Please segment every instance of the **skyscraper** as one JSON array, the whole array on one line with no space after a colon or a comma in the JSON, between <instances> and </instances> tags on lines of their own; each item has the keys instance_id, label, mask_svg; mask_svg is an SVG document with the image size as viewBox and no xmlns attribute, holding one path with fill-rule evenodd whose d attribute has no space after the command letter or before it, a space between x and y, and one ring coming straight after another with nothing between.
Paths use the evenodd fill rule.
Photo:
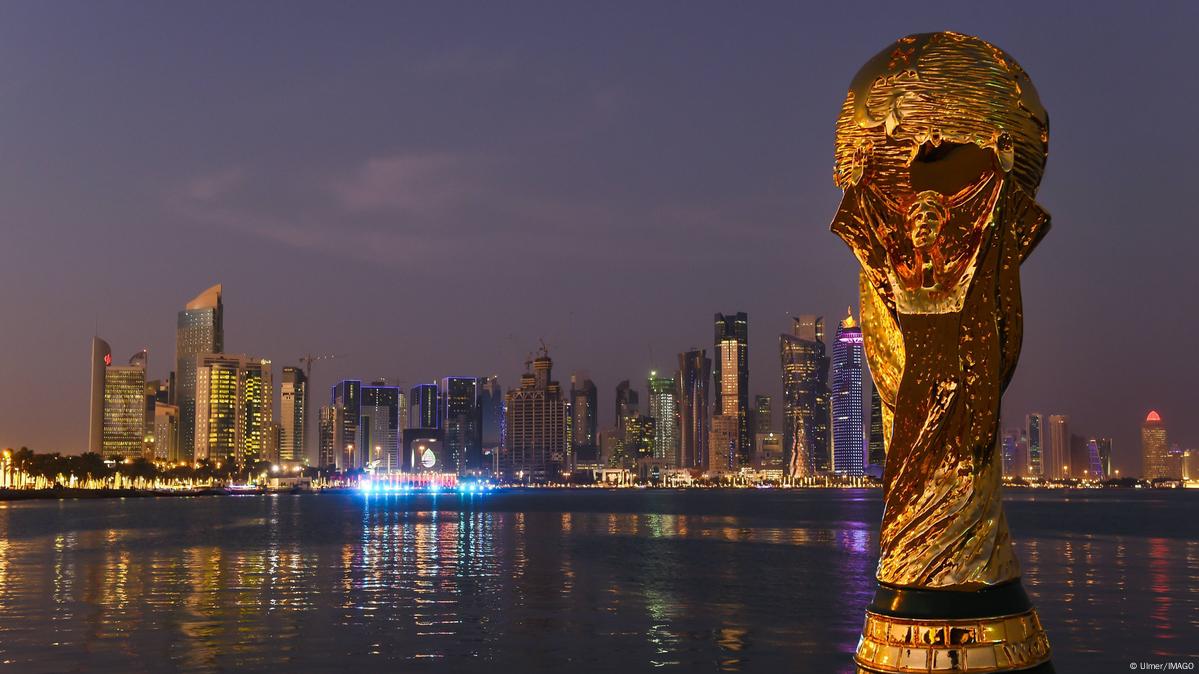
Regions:
<instances>
[{"instance_id":1,"label":"skyscraper","mask_svg":"<svg viewBox=\"0 0 1199 674\"><path fill-rule=\"evenodd\" d=\"M153 460L161 462L169 462L174 463L180 461L178 449L178 407L172 404L156 401L154 409L153 426L154 441Z\"/></svg>"},{"instance_id":2,"label":"skyscraper","mask_svg":"<svg viewBox=\"0 0 1199 674\"><path fill-rule=\"evenodd\" d=\"M280 432L279 461L287 465L301 465L307 463L308 458L305 454L305 442L307 387L306 375L300 367L283 367L280 394Z\"/></svg>"},{"instance_id":3,"label":"skyscraper","mask_svg":"<svg viewBox=\"0 0 1199 674\"><path fill-rule=\"evenodd\" d=\"M784 416L783 448L785 469L787 476L802 478L829 471L831 467L829 423L831 393L828 386L829 360L825 350L823 318L812 315L802 315L794 318L793 333L780 335L780 354L784 392L783 408Z\"/></svg>"},{"instance_id":4,"label":"skyscraper","mask_svg":"<svg viewBox=\"0 0 1199 674\"><path fill-rule=\"evenodd\" d=\"M111 348L107 342L95 335L92 341L90 365L90 390L88 451L99 454L103 452L104 390L106 369L112 362Z\"/></svg>"},{"instance_id":5,"label":"skyscraper","mask_svg":"<svg viewBox=\"0 0 1199 674\"><path fill-rule=\"evenodd\" d=\"M1111 438L1100 437L1095 439L1101 466L1103 478L1111 479L1114 475L1112 461L1112 442Z\"/></svg>"},{"instance_id":6,"label":"skyscraper","mask_svg":"<svg viewBox=\"0 0 1199 674\"><path fill-rule=\"evenodd\" d=\"M339 470L349 470L364 467L369 461L369 447L363 446L358 437L361 419L361 380L343 380L332 388L331 401L333 407L341 410L335 430L337 466Z\"/></svg>"},{"instance_id":7,"label":"skyscraper","mask_svg":"<svg viewBox=\"0 0 1199 674\"><path fill-rule=\"evenodd\" d=\"M453 469L460 474L480 475L483 471L481 428L481 413L478 396L478 380L473 377L448 377L441 380L441 421L439 425L444 431L445 448Z\"/></svg>"},{"instance_id":8,"label":"skyscraper","mask_svg":"<svg viewBox=\"0 0 1199 674\"><path fill-rule=\"evenodd\" d=\"M870 425L867 446L867 465L870 473L878 477L882 476L885 460L884 429L881 399L877 387L872 385L871 390Z\"/></svg>"},{"instance_id":9,"label":"skyscraper","mask_svg":"<svg viewBox=\"0 0 1199 674\"><path fill-rule=\"evenodd\" d=\"M1025 424L1027 432L1028 451L1027 468L1027 476L1033 478L1041 478L1046 477L1044 466L1045 432L1045 416L1040 413L1032 413L1026 416Z\"/></svg>"},{"instance_id":10,"label":"skyscraper","mask_svg":"<svg viewBox=\"0 0 1199 674\"><path fill-rule=\"evenodd\" d=\"M552 361L543 345L537 358L526 364L527 369L531 364L532 369L521 376L519 388L508 390L505 401L506 415L506 444L501 462L501 471L507 480L542 482L559 480L568 458L567 435L567 405L558 382L551 380Z\"/></svg>"},{"instance_id":11,"label":"skyscraper","mask_svg":"<svg viewBox=\"0 0 1199 674\"><path fill-rule=\"evenodd\" d=\"M676 384L674 378L659 376L655 371L650 373L647 383L648 399L648 416L654 420L655 436L653 450L653 458L672 466L676 464L678 457L678 449Z\"/></svg>"},{"instance_id":12,"label":"skyscraper","mask_svg":"<svg viewBox=\"0 0 1199 674\"><path fill-rule=\"evenodd\" d=\"M194 415L195 419L194 460L236 461L243 466L264 458L269 440L267 435L273 420L273 387L270 361L247 356L214 353L193 356L193 369L195 382Z\"/></svg>"},{"instance_id":13,"label":"skyscraper","mask_svg":"<svg viewBox=\"0 0 1199 674\"><path fill-rule=\"evenodd\" d=\"M504 395L496 376L485 376L480 379L479 394L479 401L481 412L481 424L482 448L485 462L489 471L494 471L496 467L495 462L498 458L504 441L505 432L504 415Z\"/></svg>"},{"instance_id":14,"label":"skyscraper","mask_svg":"<svg viewBox=\"0 0 1199 674\"><path fill-rule=\"evenodd\" d=\"M1070 440L1069 425L1069 417L1065 415L1049 415L1046 435L1045 450L1042 464L1045 478L1052 480L1066 479L1069 475Z\"/></svg>"},{"instance_id":15,"label":"skyscraper","mask_svg":"<svg viewBox=\"0 0 1199 674\"><path fill-rule=\"evenodd\" d=\"M833 347L832 370L833 446L833 470L840 475L863 476L864 441L863 406L863 339L861 329L850 314L839 325Z\"/></svg>"},{"instance_id":16,"label":"skyscraper","mask_svg":"<svg viewBox=\"0 0 1199 674\"><path fill-rule=\"evenodd\" d=\"M1143 461L1142 477L1148 480L1171 477L1168 454L1169 450L1167 431L1160 415L1152 409L1148 414L1141 428L1142 457Z\"/></svg>"},{"instance_id":17,"label":"skyscraper","mask_svg":"<svg viewBox=\"0 0 1199 674\"><path fill-rule=\"evenodd\" d=\"M400 444L401 440L400 414L402 403L402 394L398 386L389 386L381 380L362 387L357 445L362 447L368 462L374 465L374 470L382 472L398 471L401 466Z\"/></svg>"},{"instance_id":18,"label":"skyscraper","mask_svg":"<svg viewBox=\"0 0 1199 674\"><path fill-rule=\"evenodd\" d=\"M759 394L754 396L753 419L752 430L754 434L766 434L773 432L773 404L772 397L768 395Z\"/></svg>"},{"instance_id":19,"label":"skyscraper","mask_svg":"<svg viewBox=\"0 0 1199 674\"><path fill-rule=\"evenodd\" d=\"M572 449L576 467L598 467L600 463L598 429L598 398L596 385L582 373L575 373L571 378L571 390L570 395L572 422Z\"/></svg>"},{"instance_id":20,"label":"skyscraper","mask_svg":"<svg viewBox=\"0 0 1199 674\"><path fill-rule=\"evenodd\" d=\"M146 424L146 385L144 359L139 359L140 352L130 359L130 364L121 366L113 365L110 350L106 342L97 337L93 339L92 386L92 406L93 412L91 434L100 434L98 452L106 459L122 460L147 455L145 440L148 434ZM95 367L98 362L103 366L98 376ZM97 419L94 411L98 400L100 409Z\"/></svg>"},{"instance_id":21,"label":"skyscraper","mask_svg":"<svg viewBox=\"0 0 1199 674\"><path fill-rule=\"evenodd\" d=\"M178 312L176 341L177 381L176 397L179 408L179 453L183 460L190 461L196 458L196 393L197 381L196 376L197 356L205 354L218 354L224 352L222 286L218 283L198 295L185 305L185 310Z\"/></svg>"},{"instance_id":22,"label":"skyscraper","mask_svg":"<svg viewBox=\"0 0 1199 674\"><path fill-rule=\"evenodd\" d=\"M749 431L748 319L745 311L731 315L715 314L714 340L716 357L714 370L715 382L715 404L716 414L736 417L738 427L736 449L733 461L735 466L750 466L752 462L752 444Z\"/></svg>"},{"instance_id":23,"label":"skyscraper","mask_svg":"<svg viewBox=\"0 0 1199 674\"><path fill-rule=\"evenodd\" d=\"M323 469L337 467L339 451L337 447L338 430L340 425L341 409L330 404L319 409L318 433L318 445L317 466Z\"/></svg>"},{"instance_id":24,"label":"skyscraper","mask_svg":"<svg viewBox=\"0 0 1199 674\"><path fill-rule=\"evenodd\" d=\"M439 427L440 415L438 407L439 399L438 387L436 383L415 385L411 390L409 403L411 407L409 418L410 428L434 429Z\"/></svg>"},{"instance_id":25,"label":"skyscraper","mask_svg":"<svg viewBox=\"0 0 1199 674\"><path fill-rule=\"evenodd\" d=\"M737 467L737 458L736 454L740 423L738 416L717 414L712 416L709 446L708 472L715 475L734 472Z\"/></svg>"},{"instance_id":26,"label":"skyscraper","mask_svg":"<svg viewBox=\"0 0 1199 674\"><path fill-rule=\"evenodd\" d=\"M623 380L616 386L615 403L615 417L617 426L623 428L623 419L631 415L639 412L639 396L637 391L631 388L629 380Z\"/></svg>"},{"instance_id":27,"label":"skyscraper","mask_svg":"<svg viewBox=\"0 0 1199 674\"><path fill-rule=\"evenodd\" d=\"M1017 432L1008 430L1004 432L1002 436L1001 452L1002 466L1002 473L1004 477L1013 477L1019 474L1016 472L1018 463L1017 458L1018 444L1019 436Z\"/></svg>"},{"instance_id":28,"label":"skyscraper","mask_svg":"<svg viewBox=\"0 0 1199 674\"><path fill-rule=\"evenodd\" d=\"M695 349L678 354L679 368L676 377L678 414L679 418L679 452L678 467L693 470L702 470L707 467L710 430L709 384L712 376L712 362L703 349Z\"/></svg>"}]
</instances>

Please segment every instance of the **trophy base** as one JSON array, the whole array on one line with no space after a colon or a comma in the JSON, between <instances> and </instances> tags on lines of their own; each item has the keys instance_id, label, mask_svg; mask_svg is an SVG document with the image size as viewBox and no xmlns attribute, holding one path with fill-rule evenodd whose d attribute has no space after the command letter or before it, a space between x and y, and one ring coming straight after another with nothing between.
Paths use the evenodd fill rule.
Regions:
<instances>
[{"instance_id":1,"label":"trophy base","mask_svg":"<svg viewBox=\"0 0 1199 674\"><path fill-rule=\"evenodd\" d=\"M859 674L875 674L947 672L1021 672L1042 674L1053 670L1048 639L1035 610L1018 580L974 592L903 588L880 583L873 602L867 609L865 624L854 658Z\"/></svg>"}]
</instances>

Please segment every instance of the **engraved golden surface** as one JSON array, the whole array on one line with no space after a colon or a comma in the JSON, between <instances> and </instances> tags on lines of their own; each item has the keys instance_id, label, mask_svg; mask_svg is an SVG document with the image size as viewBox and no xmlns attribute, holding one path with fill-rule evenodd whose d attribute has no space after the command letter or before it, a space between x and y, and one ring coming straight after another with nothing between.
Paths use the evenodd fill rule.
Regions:
<instances>
[{"instance_id":1,"label":"engraved golden surface","mask_svg":"<svg viewBox=\"0 0 1199 674\"><path fill-rule=\"evenodd\" d=\"M1050 218L1033 200L1047 158L1048 118L1028 77L1009 55L980 39L952 32L906 36L868 62L856 76L837 120L835 182L846 192L831 229L850 246L861 265L860 291L866 352L882 401L887 458L884 473L884 509L877 579L897 586L976 591L1020 576L1000 501L999 417L1000 399L1018 360L1023 329L1018 267L1047 230Z\"/></svg>"},{"instance_id":2,"label":"engraved golden surface","mask_svg":"<svg viewBox=\"0 0 1199 674\"><path fill-rule=\"evenodd\" d=\"M1050 652L1048 639L1035 610L1015 616L1005 616L976 620L928 621L901 619L868 612L864 629L855 654L859 672L963 672L980 673L1016 670L1035 666L1047 660Z\"/></svg>"}]
</instances>

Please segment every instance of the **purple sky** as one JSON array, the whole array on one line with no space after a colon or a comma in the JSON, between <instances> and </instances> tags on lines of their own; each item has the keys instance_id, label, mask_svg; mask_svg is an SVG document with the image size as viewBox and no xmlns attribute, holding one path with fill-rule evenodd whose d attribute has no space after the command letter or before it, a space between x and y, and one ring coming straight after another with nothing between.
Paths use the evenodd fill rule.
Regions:
<instances>
[{"instance_id":1,"label":"purple sky","mask_svg":"<svg viewBox=\"0 0 1199 674\"><path fill-rule=\"evenodd\" d=\"M272 358L278 369L308 350L349 355L317 366L318 392L338 377L398 377L407 384L447 375L497 373L510 386L540 336L549 343L559 381L585 368L600 387L601 423L608 423L615 382L630 377L641 390L650 367L673 370L677 351L712 344L712 313L744 310L750 315L751 393L780 393L777 334L788 329L788 313L824 313L831 326L856 299L854 258L827 228L840 196L831 181L833 122L852 75L865 60L904 33L946 29L978 34L1010 52L1029 71L1051 116L1051 156L1039 198L1054 216L1054 230L1024 267L1026 342L1019 370L1004 402L1009 421L1031 410L1069 413L1077 433L1114 436L1118 467L1139 468L1139 424L1151 406L1162 413L1173 441L1199 446L1196 274L1199 224L1189 206L1199 143L1185 121L1199 106L1193 40L1199 14L1195 4L1040 3L878 3L806 8L797 3L406 4L5 2L0 11L0 445L78 452L86 439L89 341L97 323L119 358L148 346L152 376L162 376L173 362L175 312L214 281L226 284L226 350Z\"/></svg>"}]
</instances>

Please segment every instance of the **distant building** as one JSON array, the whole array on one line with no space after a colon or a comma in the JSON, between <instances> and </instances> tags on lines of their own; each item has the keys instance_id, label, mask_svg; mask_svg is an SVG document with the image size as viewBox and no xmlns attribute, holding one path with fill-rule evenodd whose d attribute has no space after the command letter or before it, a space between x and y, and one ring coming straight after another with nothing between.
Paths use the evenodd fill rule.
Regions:
<instances>
[{"instance_id":1,"label":"distant building","mask_svg":"<svg viewBox=\"0 0 1199 674\"><path fill-rule=\"evenodd\" d=\"M1027 476L1033 478L1041 478L1046 477L1043 464L1046 432L1045 417L1042 413L1033 413L1026 416L1025 425L1027 433L1028 450L1027 469Z\"/></svg>"},{"instance_id":2,"label":"distant building","mask_svg":"<svg viewBox=\"0 0 1199 674\"><path fill-rule=\"evenodd\" d=\"M706 355L706 350L694 349L678 354L679 369L676 375L677 399L679 422L679 450L677 467L692 470L703 470L707 467L710 432L709 382L712 376L712 361Z\"/></svg>"},{"instance_id":3,"label":"distant building","mask_svg":"<svg viewBox=\"0 0 1199 674\"><path fill-rule=\"evenodd\" d=\"M484 463L494 472L505 435L504 408L504 395L496 376L485 376L480 379L479 392L479 402L481 413L481 423L482 449L484 456Z\"/></svg>"},{"instance_id":4,"label":"distant building","mask_svg":"<svg viewBox=\"0 0 1199 674\"><path fill-rule=\"evenodd\" d=\"M177 406L163 402L156 402L154 409L153 428L154 445L153 459L158 462L165 462L176 463L181 461L178 449L178 435L179 415Z\"/></svg>"},{"instance_id":5,"label":"distant building","mask_svg":"<svg viewBox=\"0 0 1199 674\"><path fill-rule=\"evenodd\" d=\"M336 435L335 439L337 450L335 455L337 468L343 471L364 467L369 460L369 448L362 445L359 436L361 417L362 386L360 380L343 380L332 388L331 404L340 411L335 429Z\"/></svg>"},{"instance_id":6,"label":"distant building","mask_svg":"<svg viewBox=\"0 0 1199 674\"><path fill-rule=\"evenodd\" d=\"M106 370L112 363L111 348L107 342L95 335L92 341L91 347L90 370L89 429L88 451L98 454L103 452L104 394Z\"/></svg>"},{"instance_id":7,"label":"distant building","mask_svg":"<svg viewBox=\"0 0 1199 674\"><path fill-rule=\"evenodd\" d=\"M193 369L195 380L195 415L194 460L234 461L243 466L265 458L268 441L267 433L273 421L273 393L271 361L248 356L216 353L194 355Z\"/></svg>"},{"instance_id":8,"label":"distant building","mask_svg":"<svg viewBox=\"0 0 1199 674\"><path fill-rule=\"evenodd\" d=\"M725 474L735 472L737 468L737 447L740 424L740 418L736 415L728 415L718 414L712 416L709 443L709 450L708 473L714 475Z\"/></svg>"},{"instance_id":9,"label":"distant building","mask_svg":"<svg viewBox=\"0 0 1199 674\"><path fill-rule=\"evenodd\" d=\"M1141 437L1143 468L1143 478L1148 480L1173 477L1169 466L1168 454L1169 448L1167 431L1161 416L1155 411L1150 411L1141 428Z\"/></svg>"},{"instance_id":10,"label":"distant building","mask_svg":"<svg viewBox=\"0 0 1199 674\"><path fill-rule=\"evenodd\" d=\"M878 477L882 476L885 460L884 429L881 398L877 386L871 386L871 400L869 433L867 443L867 472Z\"/></svg>"},{"instance_id":11,"label":"distant building","mask_svg":"<svg viewBox=\"0 0 1199 674\"><path fill-rule=\"evenodd\" d=\"M733 460L736 467L749 466L751 462L752 444L749 427L748 321L746 312L727 315L719 313L715 314L714 344L715 348L714 376L715 382L714 398L716 414L735 417L738 425L736 449Z\"/></svg>"},{"instance_id":12,"label":"distant building","mask_svg":"<svg viewBox=\"0 0 1199 674\"><path fill-rule=\"evenodd\" d=\"M1111 438L1100 437L1095 439L1096 444L1101 466L1103 477L1109 479L1114 477L1114 473L1112 463L1112 442Z\"/></svg>"},{"instance_id":13,"label":"distant building","mask_svg":"<svg viewBox=\"0 0 1199 674\"><path fill-rule=\"evenodd\" d=\"M440 412L438 408L439 398L438 384L422 384L412 387L410 394L410 409L409 422L413 428L437 428L440 420Z\"/></svg>"},{"instance_id":14,"label":"distant building","mask_svg":"<svg viewBox=\"0 0 1199 674\"><path fill-rule=\"evenodd\" d=\"M632 414L625 418L623 451L625 455L635 462L647 459L655 460L658 454L656 443L657 436L656 419L646 415Z\"/></svg>"},{"instance_id":15,"label":"distant building","mask_svg":"<svg viewBox=\"0 0 1199 674\"><path fill-rule=\"evenodd\" d=\"M505 402L507 433L504 452L501 456L501 470L506 480L537 482L558 481L567 465L568 452L567 413L567 401L563 397L559 384L551 379L552 362L543 346L538 357L531 361L532 370L522 375L519 387L508 391Z\"/></svg>"},{"instance_id":16,"label":"distant building","mask_svg":"<svg viewBox=\"0 0 1199 674\"><path fill-rule=\"evenodd\" d=\"M1092 438L1087 443L1087 471L1085 477L1092 479L1103 479L1106 475L1100 453L1099 444L1097 440Z\"/></svg>"},{"instance_id":17,"label":"distant building","mask_svg":"<svg viewBox=\"0 0 1199 674\"><path fill-rule=\"evenodd\" d=\"M130 359L130 365L113 365L107 343L96 337L93 342L93 359L98 354L103 365L102 374L96 378L93 360L92 405L94 409L98 397L101 409L99 418L100 454L106 459L124 460L146 456L145 440L148 434L146 419L146 384L144 360L137 357L141 352Z\"/></svg>"},{"instance_id":18,"label":"distant building","mask_svg":"<svg viewBox=\"0 0 1199 674\"><path fill-rule=\"evenodd\" d=\"M855 477L863 476L864 470L863 380L862 376L864 356L862 331L850 314L839 325L833 347L832 370L833 448L833 471L840 475Z\"/></svg>"},{"instance_id":19,"label":"distant building","mask_svg":"<svg viewBox=\"0 0 1199 674\"><path fill-rule=\"evenodd\" d=\"M197 381L196 377L197 357L206 354L221 354L224 349L222 285L216 284L198 295L185 305L185 310L178 312L176 342L177 379L176 400L179 407L179 433L178 451L184 461L202 458L196 455L196 395Z\"/></svg>"},{"instance_id":20,"label":"distant building","mask_svg":"<svg viewBox=\"0 0 1199 674\"><path fill-rule=\"evenodd\" d=\"M1019 463L1017 458L1019 442L1019 435L1017 431L1008 430L1002 434L1001 445L1002 474L1006 477L1014 477L1019 475L1018 468Z\"/></svg>"},{"instance_id":21,"label":"distant building","mask_svg":"<svg viewBox=\"0 0 1199 674\"><path fill-rule=\"evenodd\" d=\"M321 468L336 468L338 460L338 431L342 421L342 410L332 405L320 407L318 425L318 448L317 465Z\"/></svg>"},{"instance_id":22,"label":"distant building","mask_svg":"<svg viewBox=\"0 0 1199 674\"><path fill-rule=\"evenodd\" d=\"M615 417L617 425L623 428L622 424L622 420L632 414L639 413L639 396L637 391L631 388L629 380L623 380L616 386L615 403Z\"/></svg>"},{"instance_id":23,"label":"distant building","mask_svg":"<svg viewBox=\"0 0 1199 674\"><path fill-rule=\"evenodd\" d=\"M793 334L781 334L779 340L784 395L783 400L784 427L783 431L785 472L789 477L802 478L827 472L831 469L830 408L831 393L828 386L829 362L824 343L823 317L811 315L802 315L794 318Z\"/></svg>"},{"instance_id":24,"label":"distant building","mask_svg":"<svg viewBox=\"0 0 1199 674\"><path fill-rule=\"evenodd\" d=\"M759 394L754 396L754 405L752 409L752 431L754 435L761 434L768 434L774 431L773 406L773 401L770 395Z\"/></svg>"},{"instance_id":25,"label":"distant building","mask_svg":"<svg viewBox=\"0 0 1199 674\"><path fill-rule=\"evenodd\" d=\"M404 430L404 453L402 469L406 472L454 473L456 469L446 448L442 430L435 428L413 428Z\"/></svg>"},{"instance_id":26,"label":"distant building","mask_svg":"<svg viewBox=\"0 0 1199 674\"><path fill-rule=\"evenodd\" d=\"M307 407L307 379L303 370L295 367L284 367L281 374L280 405L280 432L279 461L288 466L307 464L308 458L305 454L305 435Z\"/></svg>"},{"instance_id":27,"label":"distant building","mask_svg":"<svg viewBox=\"0 0 1199 674\"><path fill-rule=\"evenodd\" d=\"M760 432L755 435L755 447L753 469L757 471L782 471L784 465L783 460L783 440L780 434L772 432Z\"/></svg>"},{"instance_id":28,"label":"distant building","mask_svg":"<svg viewBox=\"0 0 1199 674\"><path fill-rule=\"evenodd\" d=\"M651 372L647 382L649 417L654 420L655 432L654 446L652 457L661 465L669 467L676 465L678 458L678 434L677 429L678 419L676 382L673 378L660 376L655 372Z\"/></svg>"},{"instance_id":29,"label":"distant building","mask_svg":"<svg viewBox=\"0 0 1199 674\"><path fill-rule=\"evenodd\" d=\"M400 444L401 440L401 411L403 407L403 395L399 386L389 386L383 381L376 381L366 386L362 386L357 439L357 445L362 448L368 464L373 466L376 471L388 472L400 470L401 464Z\"/></svg>"},{"instance_id":30,"label":"distant building","mask_svg":"<svg viewBox=\"0 0 1199 674\"><path fill-rule=\"evenodd\" d=\"M1069 417L1065 415L1049 415L1048 420L1045 449L1043 460L1044 478L1052 480L1067 479L1070 475L1069 461L1070 455L1070 444Z\"/></svg>"},{"instance_id":31,"label":"distant building","mask_svg":"<svg viewBox=\"0 0 1199 674\"><path fill-rule=\"evenodd\" d=\"M598 398L596 385L588 378L579 372L571 376L571 390L570 394L572 425L571 442L575 468L591 467L596 468L601 466L598 426Z\"/></svg>"},{"instance_id":32,"label":"distant building","mask_svg":"<svg viewBox=\"0 0 1199 674\"><path fill-rule=\"evenodd\" d=\"M478 394L478 380L473 377L449 377L441 379L441 421L438 426L443 430L446 448L453 471L459 474L481 475L484 471L481 430L482 422Z\"/></svg>"}]
</instances>

